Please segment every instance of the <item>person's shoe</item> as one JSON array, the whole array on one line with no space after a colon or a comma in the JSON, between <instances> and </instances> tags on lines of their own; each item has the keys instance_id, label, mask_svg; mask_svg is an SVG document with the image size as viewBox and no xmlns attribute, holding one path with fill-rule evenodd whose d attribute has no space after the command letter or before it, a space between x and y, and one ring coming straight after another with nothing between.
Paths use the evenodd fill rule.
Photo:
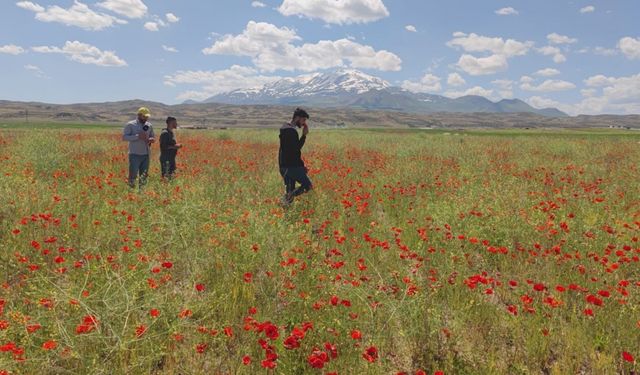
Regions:
<instances>
[{"instance_id":1,"label":"person's shoe","mask_svg":"<svg viewBox=\"0 0 640 375\"><path fill-rule=\"evenodd\" d=\"M289 207L293 202L293 195L289 193L288 193L284 195L283 196L280 201L280 205L285 208Z\"/></svg>"}]
</instances>

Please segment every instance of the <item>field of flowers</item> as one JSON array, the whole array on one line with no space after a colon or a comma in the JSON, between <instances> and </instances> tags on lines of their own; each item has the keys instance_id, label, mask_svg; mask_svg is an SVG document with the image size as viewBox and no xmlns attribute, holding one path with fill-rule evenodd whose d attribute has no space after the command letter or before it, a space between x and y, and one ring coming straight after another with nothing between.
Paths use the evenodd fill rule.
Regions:
<instances>
[{"instance_id":1,"label":"field of flowers","mask_svg":"<svg viewBox=\"0 0 640 375\"><path fill-rule=\"evenodd\" d=\"M128 189L126 143L120 140L120 129L63 129L41 130L15 128L0 131L0 301L0 374L473 374L638 374L640 354L640 139L633 135L553 133L525 134L454 133L407 131L313 131L303 151L315 189L284 211L278 204L283 188L277 169L277 130L179 131L178 138L185 146L178 156L179 178L168 183L159 180L158 149L152 157L150 183L141 191Z\"/></svg>"}]
</instances>

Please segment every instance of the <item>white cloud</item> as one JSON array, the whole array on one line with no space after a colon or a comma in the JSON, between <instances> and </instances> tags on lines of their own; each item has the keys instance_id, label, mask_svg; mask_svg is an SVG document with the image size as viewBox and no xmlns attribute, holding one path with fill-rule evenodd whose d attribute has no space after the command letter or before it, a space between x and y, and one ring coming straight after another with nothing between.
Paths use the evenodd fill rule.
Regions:
<instances>
[{"instance_id":1,"label":"white cloud","mask_svg":"<svg viewBox=\"0 0 640 375\"><path fill-rule=\"evenodd\" d=\"M414 92L422 93L431 92L436 92L442 89L441 82L440 84L441 79L433 74L427 73L421 78L419 82L414 82L406 80L402 83L401 87L409 91Z\"/></svg>"},{"instance_id":2,"label":"white cloud","mask_svg":"<svg viewBox=\"0 0 640 375\"><path fill-rule=\"evenodd\" d=\"M146 14L148 9L146 5L140 0L108 0L95 4L104 9L106 9L118 14L132 19L136 19L144 17Z\"/></svg>"},{"instance_id":3,"label":"white cloud","mask_svg":"<svg viewBox=\"0 0 640 375\"><path fill-rule=\"evenodd\" d=\"M48 78L42 69L41 69L37 66L29 64L25 65L24 64L24 69L34 74L36 77L41 78Z\"/></svg>"},{"instance_id":4,"label":"white cloud","mask_svg":"<svg viewBox=\"0 0 640 375\"><path fill-rule=\"evenodd\" d=\"M35 18L40 21L45 22L54 22L61 23L68 26L74 26L89 30L98 31L112 26L115 24L124 24L128 22L106 14L95 12L86 5L78 1L74 1L74 3L69 9L65 9L58 6L50 6L46 9L38 4L28 1L20 1L15 4L22 8L36 13Z\"/></svg>"},{"instance_id":5,"label":"white cloud","mask_svg":"<svg viewBox=\"0 0 640 375\"><path fill-rule=\"evenodd\" d=\"M171 23L176 23L180 21L180 18L175 15L176 14L170 13L168 13L165 15L168 22Z\"/></svg>"},{"instance_id":6,"label":"white cloud","mask_svg":"<svg viewBox=\"0 0 640 375\"><path fill-rule=\"evenodd\" d=\"M473 95L487 97L493 96L493 90L484 88L479 86L475 86L475 87L468 89L464 91L448 91L443 94L446 96L452 98L456 98L464 96Z\"/></svg>"},{"instance_id":7,"label":"white cloud","mask_svg":"<svg viewBox=\"0 0 640 375\"><path fill-rule=\"evenodd\" d=\"M561 80L546 80L540 84L536 86L529 81L523 82L520 86L521 89L527 91L545 92L564 91L573 89L576 87L573 83Z\"/></svg>"},{"instance_id":8,"label":"white cloud","mask_svg":"<svg viewBox=\"0 0 640 375\"><path fill-rule=\"evenodd\" d=\"M606 77L606 76L599 74L601 75L598 75L592 76L585 80L584 81L585 85L589 87L600 87L612 85L614 82L615 84L615 78Z\"/></svg>"},{"instance_id":9,"label":"white cloud","mask_svg":"<svg viewBox=\"0 0 640 375\"><path fill-rule=\"evenodd\" d=\"M389 16L389 13L382 0L284 0L278 9L280 13L286 16L298 15L313 19L320 19L328 23L339 24L368 23Z\"/></svg>"},{"instance_id":10,"label":"white cloud","mask_svg":"<svg viewBox=\"0 0 640 375\"><path fill-rule=\"evenodd\" d=\"M554 100L538 96L533 96L526 100L526 102L535 108L540 109L549 108L556 107L554 108L563 107L562 103L560 103Z\"/></svg>"},{"instance_id":11,"label":"white cloud","mask_svg":"<svg viewBox=\"0 0 640 375\"><path fill-rule=\"evenodd\" d=\"M598 46L594 48L593 49L593 53L597 55L606 56L613 56L618 54L618 51L615 49L610 49L599 46Z\"/></svg>"},{"instance_id":12,"label":"white cloud","mask_svg":"<svg viewBox=\"0 0 640 375\"><path fill-rule=\"evenodd\" d=\"M167 45L162 45L163 50L167 52L176 53L180 52L174 47L166 46Z\"/></svg>"},{"instance_id":13,"label":"white cloud","mask_svg":"<svg viewBox=\"0 0 640 375\"><path fill-rule=\"evenodd\" d=\"M568 37L568 36L555 33L547 34L547 38L550 44L572 44L577 42L577 39Z\"/></svg>"},{"instance_id":14,"label":"white cloud","mask_svg":"<svg viewBox=\"0 0 640 375\"><path fill-rule=\"evenodd\" d=\"M127 63L116 55L113 51L103 51L94 46L76 41L67 41L63 47L52 47L46 46L32 47L33 51L41 53L54 53L63 54L72 60L84 64L91 64L106 67L120 67L127 66Z\"/></svg>"},{"instance_id":15,"label":"white cloud","mask_svg":"<svg viewBox=\"0 0 640 375\"><path fill-rule=\"evenodd\" d=\"M9 45L0 46L0 53L15 55L18 55L26 52L24 48L21 47L16 45L11 44Z\"/></svg>"},{"instance_id":16,"label":"white cloud","mask_svg":"<svg viewBox=\"0 0 640 375\"><path fill-rule=\"evenodd\" d=\"M251 3L252 7L262 8L266 7L266 4L262 3L264 2L258 1L254 1Z\"/></svg>"},{"instance_id":17,"label":"white cloud","mask_svg":"<svg viewBox=\"0 0 640 375\"><path fill-rule=\"evenodd\" d=\"M502 8L495 11L495 14L503 16L512 15L518 15L519 13L517 10L511 7L504 7L506 8Z\"/></svg>"},{"instance_id":18,"label":"white cloud","mask_svg":"<svg viewBox=\"0 0 640 375\"><path fill-rule=\"evenodd\" d=\"M415 32L413 33L417 32L417 30L415 26L411 25L407 25L405 26L405 30L406 30L410 32Z\"/></svg>"},{"instance_id":19,"label":"white cloud","mask_svg":"<svg viewBox=\"0 0 640 375\"><path fill-rule=\"evenodd\" d=\"M497 37L487 37L472 33L468 35L460 32L456 32L453 39L446 43L451 47L459 47L467 52L489 52L507 57L521 56L526 55L529 50L533 47L533 42L521 42L511 39L504 40L503 38Z\"/></svg>"},{"instance_id":20,"label":"white cloud","mask_svg":"<svg viewBox=\"0 0 640 375\"><path fill-rule=\"evenodd\" d=\"M580 91L584 97L580 102L572 105L557 103L558 108L570 114L599 114L606 113L629 114L636 114L640 113L640 74L623 77L608 77L600 75L592 77L586 80L592 87L603 87L600 89L588 89Z\"/></svg>"},{"instance_id":21,"label":"white cloud","mask_svg":"<svg viewBox=\"0 0 640 375\"><path fill-rule=\"evenodd\" d=\"M551 99L537 96L532 97L527 100L528 103L537 108L546 107L556 107L561 110L572 115L585 114L600 114L604 113L627 114L636 114L640 113L640 74L624 77L610 77L599 75L591 77L584 82L593 88L581 90L583 98L580 102L573 104L563 104Z\"/></svg>"},{"instance_id":22,"label":"white cloud","mask_svg":"<svg viewBox=\"0 0 640 375\"><path fill-rule=\"evenodd\" d=\"M156 22L147 22L144 24L144 28L149 31L155 32L159 31L159 24Z\"/></svg>"},{"instance_id":23,"label":"white cloud","mask_svg":"<svg viewBox=\"0 0 640 375\"><path fill-rule=\"evenodd\" d=\"M41 6L30 1L20 1L16 3L17 6L30 11L37 13L41 13L45 11L45 8Z\"/></svg>"},{"instance_id":24,"label":"white cloud","mask_svg":"<svg viewBox=\"0 0 640 375\"><path fill-rule=\"evenodd\" d=\"M538 52L546 56L553 56L553 61L556 63L562 63L566 61L566 58L562 52L558 47L550 46L546 46L537 49Z\"/></svg>"},{"instance_id":25,"label":"white cloud","mask_svg":"<svg viewBox=\"0 0 640 375\"><path fill-rule=\"evenodd\" d=\"M466 84L466 82L462 76L460 74L456 73L452 73L448 75L447 83L449 86L456 87L462 86Z\"/></svg>"},{"instance_id":26,"label":"white cloud","mask_svg":"<svg viewBox=\"0 0 640 375\"><path fill-rule=\"evenodd\" d=\"M495 54L488 57L484 57L478 58L467 54L463 54L456 65L461 69L467 73L474 76L494 74L498 72L506 70L508 66L507 58L503 55Z\"/></svg>"},{"instance_id":27,"label":"white cloud","mask_svg":"<svg viewBox=\"0 0 640 375\"><path fill-rule=\"evenodd\" d=\"M497 87L498 87L498 95L502 98L513 98L514 94L513 93L513 86L514 82L511 80L499 79L500 80L495 80L491 82L491 83Z\"/></svg>"},{"instance_id":28,"label":"white cloud","mask_svg":"<svg viewBox=\"0 0 640 375\"><path fill-rule=\"evenodd\" d=\"M459 59L457 66L470 75L484 75L493 74L508 69L508 58L526 55L533 46L534 42L522 42L511 39L504 40L502 37L488 37L479 35L474 33L468 34L457 32L453 34L454 38L447 43L448 47L460 48L466 52L492 53L485 57L478 57L468 54L463 54Z\"/></svg>"},{"instance_id":29,"label":"white cloud","mask_svg":"<svg viewBox=\"0 0 640 375\"><path fill-rule=\"evenodd\" d=\"M551 68L547 68L545 69L541 69L534 73L535 75L547 77L555 76L560 74L560 71L556 69Z\"/></svg>"},{"instance_id":30,"label":"white cloud","mask_svg":"<svg viewBox=\"0 0 640 375\"><path fill-rule=\"evenodd\" d=\"M587 6L580 9L580 13L591 13L595 11L595 7L590 5L591 6Z\"/></svg>"},{"instance_id":31,"label":"white cloud","mask_svg":"<svg viewBox=\"0 0 640 375\"><path fill-rule=\"evenodd\" d=\"M264 71L289 70L312 71L348 65L354 68L365 68L386 71L395 71L400 70L402 61L398 56L385 50L376 51L372 47L360 44L348 39L342 39L333 41L323 40L314 44L306 43L298 47L292 43L301 40L294 30L285 27L279 28L273 24L250 21L241 35L225 35L218 39L211 47L203 49L204 54L247 56L251 57L255 66Z\"/></svg>"},{"instance_id":32,"label":"white cloud","mask_svg":"<svg viewBox=\"0 0 640 375\"><path fill-rule=\"evenodd\" d=\"M640 38L625 37L620 39L618 43L618 47L627 58L632 59L640 59Z\"/></svg>"},{"instance_id":33,"label":"white cloud","mask_svg":"<svg viewBox=\"0 0 640 375\"><path fill-rule=\"evenodd\" d=\"M170 86L175 86L184 84L188 84L202 86L197 90L187 91L180 94L177 99L182 100L203 100L220 93L241 89L259 88L268 83L274 82L282 78L277 76L265 76L261 75L253 68L235 65L228 69L219 71L179 71L172 75L168 75L164 77L164 84Z\"/></svg>"}]
</instances>

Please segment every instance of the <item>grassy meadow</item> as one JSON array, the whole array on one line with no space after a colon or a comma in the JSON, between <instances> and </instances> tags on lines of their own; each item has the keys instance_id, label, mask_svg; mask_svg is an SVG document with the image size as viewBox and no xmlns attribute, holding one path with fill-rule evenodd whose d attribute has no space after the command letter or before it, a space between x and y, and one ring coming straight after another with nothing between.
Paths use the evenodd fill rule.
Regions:
<instances>
[{"instance_id":1,"label":"grassy meadow","mask_svg":"<svg viewBox=\"0 0 640 375\"><path fill-rule=\"evenodd\" d=\"M284 189L277 168L278 130L179 131L178 177L170 182L160 181L157 144L152 155L149 184L142 190L127 188L127 143L121 140L121 127L57 127L0 126L0 232L0 374L555 374L631 374L640 371L635 359L640 359L640 134L603 131L526 131L312 130L302 153L315 187L286 210L277 205Z\"/></svg>"}]
</instances>

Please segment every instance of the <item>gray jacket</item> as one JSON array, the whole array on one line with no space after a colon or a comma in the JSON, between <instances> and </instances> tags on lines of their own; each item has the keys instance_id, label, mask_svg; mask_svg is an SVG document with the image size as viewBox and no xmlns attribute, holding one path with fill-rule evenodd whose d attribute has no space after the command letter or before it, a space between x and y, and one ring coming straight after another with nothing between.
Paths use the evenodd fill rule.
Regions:
<instances>
[{"instance_id":1,"label":"gray jacket","mask_svg":"<svg viewBox=\"0 0 640 375\"><path fill-rule=\"evenodd\" d=\"M140 155L150 155L150 147L147 141L139 139L139 134L145 131L143 129L143 124L137 120L133 120L126 124L124 128L123 135L123 140L129 142L129 154ZM149 121L145 123L150 127L147 131L150 138L154 138L155 137L152 125Z\"/></svg>"}]
</instances>

